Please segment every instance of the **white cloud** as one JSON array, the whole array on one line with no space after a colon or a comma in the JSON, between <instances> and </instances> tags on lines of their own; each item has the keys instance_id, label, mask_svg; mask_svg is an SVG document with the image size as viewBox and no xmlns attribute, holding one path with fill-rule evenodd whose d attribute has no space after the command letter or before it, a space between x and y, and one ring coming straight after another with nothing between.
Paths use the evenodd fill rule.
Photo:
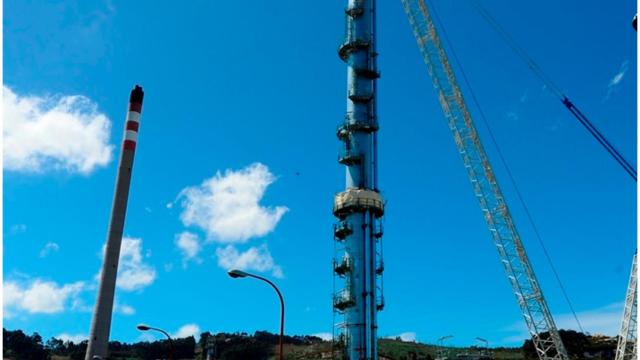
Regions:
<instances>
[{"instance_id":1,"label":"white cloud","mask_svg":"<svg viewBox=\"0 0 640 360\"><path fill-rule=\"evenodd\" d=\"M76 344L78 344L84 340L88 340L88 336L84 334L74 334L62 333L54 337L65 342L72 342Z\"/></svg>"},{"instance_id":2,"label":"white cloud","mask_svg":"<svg viewBox=\"0 0 640 360\"><path fill-rule=\"evenodd\" d=\"M87 305L85 301L80 297L75 297L72 299L71 306L71 310L80 312L89 313L93 312L93 306L89 305ZM95 286L93 286L89 284L85 285L84 290L91 291L91 290L95 290Z\"/></svg>"},{"instance_id":3,"label":"white cloud","mask_svg":"<svg viewBox=\"0 0 640 360\"><path fill-rule=\"evenodd\" d=\"M272 232L288 208L283 206L269 207L264 207L259 204L268 186L276 180L275 176L269 171L268 167L260 163L255 163L245 168L237 171L227 169L223 175L219 172L213 177L205 180L201 185L184 188L178 196L183 208L180 218L185 226L198 226L207 233L208 239L224 243L243 243L254 237L260 237Z\"/></svg>"},{"instance_id":4,"label":"white cloud","mask_svg":"<svg viewBox=\"0 0 640 360\"><path fill-rule=\"evenodd\" d=\"M191 260L191 261L200 262L201 260L197 257L202 248L198 237L196 234L186 231L176 235L175 243L182 253L183 259L183 265L186 265L187 262Z\"/></svg>"},{"instance_id":5,"label":"white cloud","mask_svg":"<svg viewBox=\"0 0 640 360\"><path fill-rule=\"evenodd\" d=\"M398 335L392 336L387 337L387 338L392 339L401 338L399 339L405 342L415 342L416 340L416 333L414 332L404 332Z\"/></svg>"},{"instance_id":6,"label":"white cloud","mask_svg":"<svg viewBox=\"0 0 640 360\"><path fill-rule=\"evenodd\" d=\"M230 245L216 249L216 255L218 259L218 265L226 270L234 269L245 270L254 270L260 272L271 272L272 275L277 278L283 278L283 273L281 267L276 265L265 243L258 247L250 247L246 252L240 252L232 245Z\"/></svg>"},{"instance_id":7,"label":"white cloud","mask_svg":"<svg viewBox=\"0 0 640 360\"><path fill-rule=\"evenodd\" d=\"M603 101L606 101L611 95L612 94L623 79L628 69L628 60L625 60L621 65L619 70L609 82L608 86L608 90L606 95Z\"/></svg>"},{"instance_id":8,"label":"white cloud","mask_svg":"<svg viewBox=\"0 0 640 360\"><path fill-rule=\"evenodd\" d=\"M180 329L172 336L175 338L185 338L191 336L197 337L200 333L200 329L198 325L196 324L187 324L180 327Z\"/></svg>"},{"instance_id":9,"label":"white cloud","mask_svg":"<svg viewBox=\"0 0 640 360\"><path fill-rule=\"evenodd\" d=\"M140 289L149 285L156 279L156 272L154 268L143 261L142 252L142 239L125 237L122 240L120 258L120 262L118 272L117 286L123 290L130 291Z\"/></svg>"},{"instance_id":10,"label":"white cloud","mask_svg":"<svg viewBox=\"0 0 640 360\"><path fill-rule=\"evenodd\" d=\"M628 61L624 61L621 66L619 72L611 79L609 83L609 87L617 85L621 82L628 69Z\"/></svg>"},{"instance_id":11,"label":"white cloud","mask_svg":"<svg viewBox=\"0 0 640 360\"><path fill-rule=\"evenodd\" d=\"M577 312L577 316L585 332L592 334L601 334L609 336L614 336L618 333L621 323L624 303L614 303L595 309ZM499 340L499 345L511 345L520 344L529 338L529 333L523 320L504 328L503 331L513 333ZM554 320L558 329L562 329L580 331L578 326L572 313L565 313L554 315Z\"/></svg>"},{"instance_id":12,"label":"white cloud","mask_svg":"<svg viewBox=\"0 0 640 360\"><path fill-rule=\"evenodd\" d=\"M620 328L623 313L624 303L621 302L608 305L597 309L580 312L576 314L584 330L592 334L602 334L611 336L615 336L618 332ZM561 314L555 317L558 328L579 330L576 322L572 314Z\"/></svg>"},{"instance_id":13,"label":"white cloud","mask_svg":"<svg viewBox=\"0 0 640 360\"><path fill-rule=\"evenodd\" d=\"M43 258L49 255L50 253L59 251L59 246L57 243L53 242L48 242L41 250L39 256L41 258Z\"/></svg>"},{"instance_id":14,"label":"white cloud","mask_svg":"<svg viewBox=\"0 0 640 360\"><path fill-rule=\"evenodd\" d=\"M319 333L311 334L311 336L314 336L320 338L325 341L329 341L332 340L333 336L331 333L326 332L323 332Z\"/></svg>"},{"instance_id":15,"label":"white cloud","mask_svg":"<svg viewBox=\"0 0 640 360\"><path fill-rule=\"evenodd\" d=\"M119 288L125 291L132 291L144 288L152 283L155 279L157 274L155 268L145 262L142 255L142 239L138 238L123 237L121 245L120 255L116 285ZM102 254L104 254L105 248L103 245ZM95 277L100 278L100 273ZM147 257L149 256L149 252L147 252Z\"/></svg>"},{"instance_id":16,"label":"white cloud","mask_svg":"<svg viewBox=\"0 0 640 360\"><path fill-rule=\"evenodd\" d=\"M97 110L97 105L87 98L80 95L48 97L22 96L15 93L7 86L3 86L4 124L3 131L4 149L4 168L10 171L40 173L49 170L65 170L71 173L88 174L98 167L107 165L112 158L113 146L109 144L109 139L111 124L108 118Z\"/></svg>"},{"instance_id":17,"label":"white cloud","mask_svg":"<svg viewBox=\"0 0 640 360\"><path fill-rule=\"evenodd\" d=\"M116 312L123 315L131 315L135 314L135 308L134 308L131 306L124 304L116 304L115 307L115 312Z\"/></svg>"},{"instance_id":18,"label":"white cloud","mask_svg":"<svg viewBox=\"0 0 640 360\"><path fill-rule=\"evenodd\" d=\"M50 314L62 312L78 295L84 288L84 282L77 282L63 285L59 285L54 282L37 279L28 284L23 284L13 281L8 281L4 282L3 291L3 305L5 316L11 317L16 312L39 313Z\"/></svg>"}]
</instances>

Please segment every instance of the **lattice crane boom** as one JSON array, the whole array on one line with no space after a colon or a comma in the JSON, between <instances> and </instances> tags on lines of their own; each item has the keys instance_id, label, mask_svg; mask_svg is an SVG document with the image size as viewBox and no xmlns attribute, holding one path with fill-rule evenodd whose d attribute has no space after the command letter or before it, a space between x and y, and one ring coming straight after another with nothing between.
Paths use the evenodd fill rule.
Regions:
<instances>
[{"instance_id":1,"label":"lattice crane boom","mask_svg":"<svg viewBox=\"0 0 640 360\"><path fill-rule=\"evenodd\" d=\"M621 328L619 335L615 360L637 360L637 272L637 252L633 257L631 273L629 283L625 300L625 304Z\"/></svg>"},{"instance_id":2,"label":"lattice crane boom","mask_svg":"<svg viewBox=\"0 0 640 360\"><path fill-rule=\"evenodd\" d=\"M483 213L508 278L510 282L527 325L539 358L543 360L567 360L568 356L532 268L506 203L461 92L429 11L424 0L402 0L407 15L434 86L438 93L440 103L472 184L475 195L479 201Z\"/></svg>"}]
</instances>

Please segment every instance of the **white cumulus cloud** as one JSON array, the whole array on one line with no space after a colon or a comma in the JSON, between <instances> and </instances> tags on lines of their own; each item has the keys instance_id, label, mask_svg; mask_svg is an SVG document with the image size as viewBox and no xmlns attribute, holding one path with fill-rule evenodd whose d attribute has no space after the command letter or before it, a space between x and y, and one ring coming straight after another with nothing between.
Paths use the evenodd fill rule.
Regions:
<instances>
[{"instance_id":1,"label":"white cumulus cloud","mask_svg":"<svg viewBox=\"0 0 640 360\"><path fill-rule=\"evenodd\" d=\"M3 285L3 307L5 316L12 316L17 312L25 312L33 314L37 313L52 314L61 312L70 307L74 300L84 288L84 282L77 282L68 284L60 285L52 281L45 281L40 279L36 279L25 285L15 281L6 281Z\"/></svg>"},{"instance_id":2,"label":"white cumulus cloud","mask_svg":"<svg viewBox=\"0 0 640 360\"><path fill-rule=\"evenodd\" d=\"M107 165L112 158L113 146L109 142L111 123L108 118L97 110L97 105L86 97L80 95L45 97L17 95L8 86L3 86L3 117L4 165L5 169L18 172L40 173L49 170L63 170L73 173L88 174L98 167Z\"/></svg>"},{"instance_id":3,"label":"white cumulus cloud","mask_svg":"<svg viewBox=\"0 0 640 360\"><path fill-rule=\"evenodd\" d=\"M142 250L142 239L125 237L122 240L120 258L120 262L118 271L117 286L123 290L130 291L140 289L149 285L155 280L156 272L154 268L143 261Z\"/></svg>"},{"instance_id":4,"label":"white cumulus cloud","mask_svg":"<svg viewBox=\"0 0 640 360\"><path fill-rule=\"evenodd\" d=\"M142 239L138 238L123 237L121 246L116 286L125 291L133 291L141 289L153 283L157 274L155 268L144 261L142 245ZM102 253L104 257L105 248L103 245ZM100 278L100 273L95 277ZM147 257L149 256L149 252L147 252Z\"/></svg>"},{"instance_id":5,"label":"white cumulus cloud","mask_svg":"<svg viewBox=\"0 0 640 360\"><path fill-rule=\"evenodd\" d=\"M190 261L200 262L200 259L197 257L202 248L198 237L196 234L186 231L176 235L175 241L176 245L180 250L182 254L183 258L183 265Z\"/></svg>"},{"instance_id":6,"label":"white cumulus cloud","mask_svg":"<svg viewBox=\"0 0 640 360\"><path fill-rule=\"evenodd\" d=\"M174 338L185 338L191 336L197 337L200 333L200 329L198 325L191 323L193 324L188 324L184 325L174 334L173 335Z\"/></svg>"},{"instance_id":7,"label":"white cumulus cloud","mask_svg":"<svg viewBox=\"0 0 640 360\"><path fill-rule=\"evenodd\" d=\"M57 252L59 250L59 246L57 243L53 242L48 242L41 250L38 257L43 258L47 256L53 252Z\"/></svg>"},{"instance_id":8,"label":"white cumulus cloud","mask_svg":"<svg viewBox=\"0 0 640 360\"><path fill-rule=\"evenodd\" d=\"M206 232L209 240L225 243L243 243L254 237L260 237L272 232L282 217L288 210L286 206L266 207L261 206L260 202L268 186L276 180L275 176L269 171L268 167L260 163L255 163L245 168L237 171L228 169L223 174L219 172L213 177L205 180L201 185L184 188L177 197L181 200L182 210L181 219L185 226L197 226Z\"/></svg>"},{"instance_id":9,"label":"white cumulus cloud","mask_svg":"<svg viewBox=\"0 0 640 360\"><path fill-rule=\"evenodd\" d=\"M218 265L226 270L234 269L245 270L254 270L260 272L271 272L272 275L277 278L283 278L283 273L281 267L276 265L265 243L258 247L251 247L247 250L241 253L234 245L229 245L216 249L216 255L218 259Z\"/></svg>"}]
</instances>

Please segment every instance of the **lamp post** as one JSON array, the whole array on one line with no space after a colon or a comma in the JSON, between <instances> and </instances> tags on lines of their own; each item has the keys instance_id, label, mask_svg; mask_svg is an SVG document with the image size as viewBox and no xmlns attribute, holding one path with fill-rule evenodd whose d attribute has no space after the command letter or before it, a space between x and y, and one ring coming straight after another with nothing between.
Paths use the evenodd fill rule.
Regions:
<instances>
[{"instance_id":1,"label":"lamp post","mask_svg":"<svg viewBox=\"0 0 640 360\"><path fill-rule=\"evenodd\" d=\"M138 324L137 327L138 330L143 331L154 330L160 332L166 336L168 338L170 346L170 351L169 358L172 360L174 359L174 352L175 352L173 340L169 334L165 331L159 328L152 327L145 324Z\"/></svg>"},{"instance_id":2,"label":"lamp post","mask_svg":"<svg viewBox=\"0 0 640 360\"><path fill-rule=\"evenodd\" d=\"M448 358L444 356L445 352L444 347L444 340L451 338L453 338L453 335L446 335L448 336L443 336L437 339L440 347L440 354L438 354L438 358L441 360L444 360Z\"/></svg>"},{"instance_id":3,"label":"lamp post","mask_svg":"<svg viewBox=\"0 0 640 360\"><path fill-rule=\"evenodd\" d=\"M485 347L485 356L489 356L489 344L487 340L480 337L476 337L476 341L477 340L485 344L484 349Z\"/></svg>"},{"instance_id":4,"label":"lamp post","mask_svg":"<svg viewBox=\"0 0 640 360\"><path fill-rule=\"evenodd\" d=\"M240 278L251 277L265 282L269 284L276 292L279 298L281 306L280 327L279 350L279 360L283 360L283 348L284 326L284 318L285 310L284 301L281 293L274 283L267 279L263 277L245 272L237 269L233 269L228 271L228 275L233 278Z\"/></svg>"}]
</instances>

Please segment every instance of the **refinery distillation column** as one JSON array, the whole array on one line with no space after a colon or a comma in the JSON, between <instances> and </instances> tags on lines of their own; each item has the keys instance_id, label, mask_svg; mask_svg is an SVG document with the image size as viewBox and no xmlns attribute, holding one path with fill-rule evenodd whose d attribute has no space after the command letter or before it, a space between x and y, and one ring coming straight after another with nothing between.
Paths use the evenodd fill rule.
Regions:
<instances>
[{"instance_id":1,"label":"refinery distillation column","mask_svg":"<svg viewBox=\"0 0 640 360\"><path fill-rule=\"evenodd\" d=\"M116 179L115 192L107 238L104 253L104 260L100 280L100 285L94 311L87 350L85 360L93 360L94 356L104 359L108 357L108 346L119 257L125 217L137 138L140 117L144 93L141 87L137 85L131 92L119 165Z\"/></svg>"},{"instance_id":2,"label":"refinery distillation column","mask_svg":"<svg viewBox=\"0 0 640 360\"><path fill-rule=\"evenodd\" d=\"M384 203L377 186L377 137L378 123L376 113L376 80L379 76L376 65L375 32L375 0L349 0L346 10L346 37L339 49L339 56L347 65L347 111L344 121L337 130L337 136L343 142L338 161L346 167L346 190L335 195L333 213L339 219L334 228L334 236L336 243L336 254L334 260L334 273L340 285L333 297L334 312L343 319L334 326L334 339L339 356L348 360L377 359L377 312L384 307L381 276L383 271L381 248L382 227L380 221L384 211Z\"/></svg>"}]
</instances>

